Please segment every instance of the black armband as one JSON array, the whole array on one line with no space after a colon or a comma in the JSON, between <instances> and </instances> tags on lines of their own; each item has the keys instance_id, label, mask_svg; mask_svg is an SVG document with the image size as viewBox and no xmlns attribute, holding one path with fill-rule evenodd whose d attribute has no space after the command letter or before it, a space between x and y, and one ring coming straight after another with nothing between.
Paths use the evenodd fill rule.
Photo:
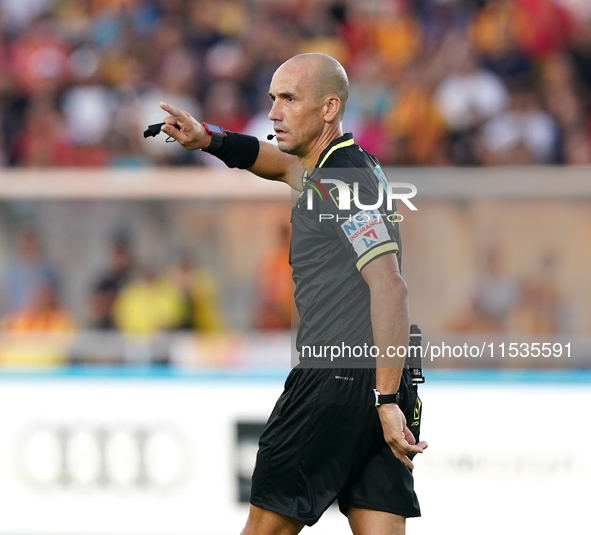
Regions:
<instances>
[{"instance_id":1,"label":"black armband","mask_svg":"<svg viewBox=\"0 0 591 535\"><path fill-rule=\"evenodd\" d=\"M220 147L211 151L207 148L202 150L215 156L225 163L229 168L235 168L246 169L253 166L258 156L260 147L258 138L248 135L231 132L227 132Z\"/></svg>"}]
</instances>

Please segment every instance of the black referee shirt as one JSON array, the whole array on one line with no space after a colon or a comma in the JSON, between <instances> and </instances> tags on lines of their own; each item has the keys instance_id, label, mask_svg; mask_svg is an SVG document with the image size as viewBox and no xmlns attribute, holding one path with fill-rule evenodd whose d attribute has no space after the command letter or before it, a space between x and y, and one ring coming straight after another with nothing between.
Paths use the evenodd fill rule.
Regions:
<instances>
[{"instance_id":1,"label":"black referee shirt","mask_svg":"<svg viewBox=\"0 0 591 535\"><path fill-rule=\"evenodd\" d=\"M290 258L295 286L295 301L301 319L296 342L297 351L301 353L303 346L351 346L374 345L370 314L370 291L360 272L372 260L382 255L394 252L401 263L401 245L395 203L387 211L386 178L376 158L356 145L351 134L345 134L331 143L320 156L313 173L308 177L305 172L303 190L292 210L292 233ZM349 209L339 209L339 187L321 180L326 180L337 179L347 184L350 203ZM358 192L359 203L366 207L377 204L382 189L382 203L373 209L359 208L354 202L355 187Z\"/></svg>"}]
</instances>

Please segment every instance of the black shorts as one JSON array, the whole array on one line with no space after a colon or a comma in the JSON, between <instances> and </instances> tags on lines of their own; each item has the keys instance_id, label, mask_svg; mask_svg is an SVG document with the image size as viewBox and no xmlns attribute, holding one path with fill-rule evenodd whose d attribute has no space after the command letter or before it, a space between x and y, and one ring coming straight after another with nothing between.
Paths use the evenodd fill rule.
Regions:
<instances>
[{"instance_id":1,"label":"black shorts","mask_svg":"<svg viewBox=\"0 0 591 535\"><path fill-rule=\"evenodd\" d=\"M302 368L298 366L291 371L285 383L284 391L278 400L260 440L256 466L253 476L250 502L254 505L300 521L309 526L315 524L327 508L337 499L341 513L346 515L350 504L409 517L420 516L420 507L415 493L412 471L396 458L384 439L373 392L375 385L375 369L361 368L335 369ZM421 405L408 371L404 369L400 387L401 398L400 405L407 419L407 423L418 442Z\"/></svg>"}]
</instances>

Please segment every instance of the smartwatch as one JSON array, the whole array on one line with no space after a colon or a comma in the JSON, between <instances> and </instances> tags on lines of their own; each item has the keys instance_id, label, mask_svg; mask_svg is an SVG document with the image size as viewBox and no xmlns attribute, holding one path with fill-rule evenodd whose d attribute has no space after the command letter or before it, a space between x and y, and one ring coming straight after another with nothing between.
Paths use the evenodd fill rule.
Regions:
<instances>
[{"instance_id":1,"label":"smartwatch","mask_svg":"<svg viewBox=\"0 0 591 535\"><path fill-rule=\"evenodd\" d=\"M212 137L210 145L202 150L209 153L214 153L221 147L225 137L227 136L227 134L222 127L208 123L202 122L205 129Z\"/></svg>"},{"instance_id":2,"label":"smartwatch","mask_svg":"<svg viewBox=\"0 0 591 535\"><path fill-rule=\"evenodd\" d=\"M376 389L373 390L375 397L375 407L379 407L380 405L387 404L399 404L400 398L400 393L398 392L394 394L383 395Z\"/></svg>"}]
</instances>

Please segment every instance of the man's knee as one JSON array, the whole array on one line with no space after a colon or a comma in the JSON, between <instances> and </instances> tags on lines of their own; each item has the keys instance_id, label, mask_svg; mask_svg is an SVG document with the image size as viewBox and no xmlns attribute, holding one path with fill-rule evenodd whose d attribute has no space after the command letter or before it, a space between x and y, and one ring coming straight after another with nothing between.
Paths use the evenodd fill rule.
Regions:
<instances>
[{"instance_id":1,"label":"man's knee","mask_svg":"<svg viewBox=\"0 0 591 535\"><path fill-rule=\"evenodd\" d=\"M250 509L248 518L245 527L240 535L295 535L301 531L304 526L304 524L294 519L269 511L250 504Z\"/></svg>"}]
</instances>

